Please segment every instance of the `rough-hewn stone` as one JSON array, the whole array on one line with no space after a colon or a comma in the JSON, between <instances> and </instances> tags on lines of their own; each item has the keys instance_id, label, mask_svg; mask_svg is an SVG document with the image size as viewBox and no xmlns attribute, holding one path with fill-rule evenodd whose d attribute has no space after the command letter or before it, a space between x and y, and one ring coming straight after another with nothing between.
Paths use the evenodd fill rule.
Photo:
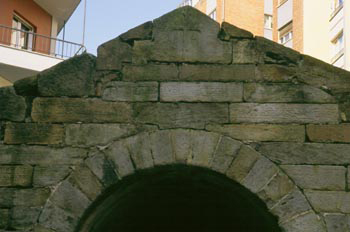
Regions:
<instances>
[{"instance_id":1,"label":"rough-hewn stone","mask_svg":"<svg viewBox=\"0 0 350 232\"><path fill-rule=\"evenodd\" d=\"M345 186L346 182L345 178L346 168L341 166L337 166L301 165L281 165L281 167L286 173L290 177L294 180L297 185L303 189L329 190L345 190Z\"/></svg>"},{"instance_id":2,"label":"rough-hewn stone","mask_svg":"<svg viewBox=\"0 0 350 232\"><path fill-rule=\"evenodd\" d=\"M307 135L310 141L317 142L337 142L350 143L350 124L341 124L339 125L307 125L306 127Z\"/></svg>"},{"instance_id":3,"label":"rough-hewn stone","mask_svg":"<svg viewBox=\"0 0 350 232\"><path fill-rule=\"evenodd\" d=\"M230 106L230 121L234 123L339 123L339 116L338 105L334 104L324 104L320 105L316 104L275 104L239 103L231 103Z\"/></svg>"},{"instance_id":4,"label":"rough-hewn stone","mask_svg":"<svg viewBox=\"0 0 350 232\"><path fill-rule=\"evenodd\" d=\"M165 82L160 84L160 100L167 102L178 102L182 101L187 102L242 102L243 91L243 87L242 83L231 83L209 82L192 82L194 83L186 82Z\"/></svg>"},{"instance_id":5,"label":"rough-hewn stone","mask_svg":"<svg viewBox=\"0 0 350 232\"><path fill-rule=\"evenodd\" d=\"M206 123L217 122L222 122L220 123L228 122L228 108L226 104L214 103L201 103L197 104L193 103L174 103L176 104L168 103L139 103L134 106L135 121L142 123L149 123L158 125L162 128L177 128L181 127L194 128L204 128Z\"/></svg>"},{"instance_id":6,"label":"rough-hewn stone","mask_svg":"<svg viewBox=\"0 0 350 232\"><path fill-rule=\"evenodd\" d=\"M350 102L348 103L340 104L339 106L341 113L341 119L346 122L350 122Z\"/></svg>"},{"instance_id":7,"label":"rough-hewn stone","mask_svg":"<svg viewBox=\"0 0 350 232\"><path fill-rule=\"evenodd\" d=\"M246 39L248 40L239 40L235 39L237 40L232 40L233 46L233 54L232 63L235 64L254 64L258 62L258 58L256 48L256 44L254 40Z\"/></svg>"},{"instance_id":8,"label":"rough-hewn stone","mask_svg":"<svg viewBox=\"0 0 350 232\"><path fill-rule=\"evenodd\" d=\"M130 121L131 117L131 106L125 103L115 102L105 102L98 99L89 99L67 98L36 98L33 104L32 117L33 121L40 122L126 122Z\"/></svg>"},{"instance_id":9,"label":"rough-hewn stone","mask_svg":"<svg viewBox=\"0 0 350 232\"><path fill-rule=\"evenodd\" d=\"M24 188L20 189L12 188L0 188L0 208L7 208L15 206L32 207L39 207L44 205L46 201L50 194L50 190L46 188Z\"/></svg>"},{"instance_id":10,"label":"rough-hewn stone","mask_svg":"<svg viewBox=\"0 0 350 232\"><path fill-rule=\"evenodd\" d=\"M349 216L344 214L339 214L327 213L323 215L326 223L328 232L348 232L350 231Z\"/></svg>"},{"instance_id":11,"label":"rough-hewn stone","mask_svg":"<svg viewBox=\"0 0 350 232\"><path fill-rule=\"evenodd\" d=\"M172 130L171 138L174 151L173 150L176 162L181 163L186 163L188 159L191 154L191 130L178 129L176 130Z\"/></svg>"},{"instance_id":12,"label":"rough-hewn stone","mask_svg":"<svg viewBox=\"0 0 350 232\"><path fill-rule=\"evenodd\" d=\"M295 78L297 74L297 70L296 68L273 64L258 64L256 70L256 80L260 81L273 82L289 82L293 80L293 78Z\"/></svg>"},{"instance_id":13,"label":"rough-hewn stone","mask_svg":"<svg viewBox=\"0 0 350 232\"><path fill-rule=\"evenodd\" d=\"M21 96L16 95L15 91L13 87L2 87L4 88L0 88L0 120L19 121L23 121L25 117L26 110L26 106L25 99Z\"/></svg>"},{"instance_id":14,"label":"rough-hewn stone","mask_svg":"<svg viewBox=\"0 0 350 232\"><path fill-rule=\"evenodd\" d=\"M259 147L259 151L275 162L281 164L298 164L339 165L344 165L350 163L350 158L349 154L350 150L350 145L346 144L333 144L311 143L273 143L264 143Z\"/></svg>"},{"instance_id":15,"label":"rough-hewn stone","mask_svg":"<svg viewBox=\"0 0 350 232\"><path fill-rule=\"evenodd\" d=\"M66 165L62 165L52 164L50 165L39 165L34 167L33 184L33 186L40 187L53 186L57 184L70 174L71 171L70 166Z\"/></svg>"},{"instance_id":16,"label":"rough-hewn stone","mask_svg":"<svg viewBox=\"0 0 350 232\"><path fill-rule=\"evenodd\" d=\"M35 224L38 219L40 213L42 209L39 207L13 207L11 211L11 227L16 229L20 229L27 230Z\"/></svg>"},{"instance_id":17,"label":"rough-hewn stone","mask_svg":"<svg viewBox=\"0 0 350 232\"><path fill-rule=\"evenodd\" d=\"M132 162L128 149L124 143L125 142L118 142L120 141L113 143L105 152L106 156L112 161L113 165L114 166L119 178L132 174L135 170L135 168Z\"/></svg>"},{"instance_id":18,"label":"rough-hewn stone","mask_svg":"<svg viewBox=\"0 0 350 232\"><path fill-rule=\"evenodd\" d=\"M151 133L149 137L149 141L153 159L154 161L154 165L163 165L170 164L174 162L174 159L172 147L170 133L169 131L161 131L159 132Z\"/></svg>"},{"instance_id":19,"label":"rough-hewn stone","mask_svg":"<svg viewBox=\"0 0 350 232\"><path fill-rule=\"evenodd\" d=\"M9 223L9 217L10 219L9 213L10 215L9 209L0 209L0 229L6 229Z\"/></svg>"},{"instance_id":20,"label":"rough-hewn stone","mask_svg":"<svg viewBox=\"0 0 350 232\"><path fill-rule=\"evenodd\" d=\"M349 192L339 191L323 191L307 190L309 191L305 191L305 194L308 199L313 207L317 212L338 213L345 213L349 214L350 212L350 194Z\"/></svg>"},{"instance_id":21,"label":"rough-hewn stone","mask_svg":"<svg viewBox=\"0 0 350 232\"><path fill-rule=\"evenodd\" d=\"M17 94L23 96L37 96L38 94L38 78L36 74L35 76L29 77L22 79L19 80L14 83L14 85L13 85Z\"/></svg>"},{"instance_id":22,"label":"rough-hewn stone","mask_svg":"<svg viewBox=\"0 0 350 232\"><path fill-rule=\"evenodd\" d=\"M90 96L95 94L94 86L93 73L95 66L96 59L93 55L87 54L83 54L62 62L57 65L38 74L38 91L41 96Z\"/></svg>"},{"instance_id":23,"label":"rough-hewn stone","mask_svg":"<svg viewBox=\"0 0 350 232\"><path fill-rule=\"evenodd\" d=\"M246 102L273 103L293 102L296 103L335 103L335 98L327 93L317 88L311 86L282 83L276 84L248 83L244 85L244 99Z\"/></svg>"},{"instance_id":24,"label":"rough-hewn stone","mask_svg":"<svg viewBox=\"0 0 350 232\"><path fill-rule=\"evenodd\" d=\"M153 25L152 21L150 21L133 28L119 36L124 41L143 40L151 39L152 37L152 33Z\"/></svg>"},{"instance_id":25,"label":"rough-hewn stone","mask_svg":"<svg viewBox=\"0 0 350 232\"><path fill-rule=\"evenodd\" d=\"M221 25L221 29L219 37L224 40L229 40L232 38L248 38L252 39L253 38L253 34L250 32L243 29L237 27L226 22L223 22Z\"/></svg>"},{"instance_id":26,"label":"rough-hewn stone","mask_svg":"<svg viewBox=\"0 0 350 232\"><path fill-rule=\"evenodd\" d=\"M147 133L147 139L144 139L145 134L138 134L140 135L133 136L126 139L126 146L127 146L130 153L132 159L137 169L139 169L150 168L154 166L154 162L152 152L149 135ZM163 154L167 157L172 154ZM157 140L153 142L157 143Z\"/></svg>"},{"instance_id":27,"label":"rough-hewn stone","mask_svg":"<svg viewBox=\"0 0 350 232\"><path fill-rule=\"evenodd\" d=\"M311 211L305 214L302 214L283 224L282 225L286 232L290 232L301 231L299 232L305 231L306 228L309 231L325 232L327 231L320 217Z\"/></svg>"},{"instance_id":28,"label":"rough-hewn stone","mask_svg":"<svg viewBox=\"0 0 350 232\"><path fill-rule=\"evenodd\" d=\"M64 129L62 125L53 124L31 123L7 123L5 131L5 140L4 140L6 144L43 144L41 145L48 144L59 144L63 143L64 133Z\"/></svg>"},{"instance_id":29,"label":"rough-hewn stone","mask_svg":"<svg viewBox=\"0 0 350 232\"><path fill-rule=\"evenodd\" d=\"M18 186L27 187L31 185L32 183L32 177L33 167L29 165L23 165L13 166L5 165L1 165L0 168L0 186L2 187L6 186L11 187Z\"/></svg>"},{"instance_id":30,"label":"rough-hewn stone","mask_svg":"<svg viewBox=\"0 0 350 232\"><path fill-rule=\"evenodd\" d=\"M226 135L235 139L246 141L288 141L303 142L305 139L305 130L304 126L300 125L289 125L267 124L227 124L223 125L215 124L211 124L206 127L207 130L222 133Z\"/></svg>"},{"instance_id":31,"label":"rough-hewn stone","mask_svg":"<svg viewBox=\"0 0 350 232\"><path fill-rule=\"evenodd\" d=\"M110 82L105 88L102 95L102 99L109 101L135 101L133 102L142 101L140 102L147 101L158 101L158 82L135 82L137 83L131 82Z\"/></svg>"},{"instance_id":32,"label":"rough-hewn stone","mask_svg":"<svg viewBox=\"0 0 350 232\"><path fill-rule=\"evenodd\" d=\"M178 80L179 78L179 72L177 66L174 64L158 64L136 65L132 65L126 64L123 68L123 81L171 81Z\"/></svg>"}]
</instances>

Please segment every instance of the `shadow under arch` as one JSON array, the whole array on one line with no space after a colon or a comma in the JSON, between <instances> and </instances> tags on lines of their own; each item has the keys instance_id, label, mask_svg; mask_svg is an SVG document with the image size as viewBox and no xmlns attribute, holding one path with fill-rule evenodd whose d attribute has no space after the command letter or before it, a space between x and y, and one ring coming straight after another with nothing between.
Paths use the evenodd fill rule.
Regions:
<instances>
[{"instance_id":1,"label":"shadow under arch","mask_svg":"<svg viewBox=\"0 0 350 232\"><path fill-rule=\"evenodd\" d=\"M264 202L255 195L238 183L217 172L204 168L185 165L167 165L139 171L125 178L109 189L87 210L75 231L103 232L142 232L173 232L188 231L195 232L199 231L204 232L281 232L277 218L269 212Z\"/></svg>"}]
</instances>

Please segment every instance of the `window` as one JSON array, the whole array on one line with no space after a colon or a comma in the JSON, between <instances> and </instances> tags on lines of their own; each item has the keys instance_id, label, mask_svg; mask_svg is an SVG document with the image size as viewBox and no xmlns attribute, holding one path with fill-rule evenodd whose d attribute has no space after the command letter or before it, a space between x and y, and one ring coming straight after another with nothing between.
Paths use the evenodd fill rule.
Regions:
<instances>
[{"instance_id":1,"label":"window","mask_svg":"<svg viewBox=\"0 0 350 232\"><path fill-rule=\"evenodd\" d=\"M213 19L214 20L218 19L217 18L217 14L216 9L212 11L209 15L209 17Z\"/></svg>"},{"instance_id":2,"label":"window","mask_svg":"<svg viewBox=\"0 0 350 232\"><path fill-rule=\"evenodd\" d=\"M267 29L272 29L273 27L273 20L272 15L265 14L264 19L264 28Z\"/></svg>"},{"instance_id":3,"label":"window","mask_svg":"<svg viewBox=\"0 0 350 232\"><path fill-rule=\"evenodd\" d=\"M332 0L331 5L332 14L337 13L335 12L339 12L337 11L342 8L344 1L345 0Z\"/></svg>"},{"instance_id":4,"label":"window","mask_svg":"<svg viewBox=\"0 0 350 232\"><path fill-rule=\"evenodd\" d=\"M279 30L279 43L280 43L288 47L292 47L293 31L293 27L292 23L290 23L284 27L283 28Z\"/></svg>"},{"instance_id":5,"label":"window","mask_svg":"<svg viewBox=\"0 0 350 232\"><path fill-rule=\"evenodd\" d=\"M344 44L344 39L343 32L342 32L338 34L332 42L332 56L333 58L343 52Z\"/></svg>"},{"instance_id":6,"label":"window","mask_svg":"<svg viewBox=\"0 0 350 232\"><path fill-rule=\"evenodd\" d=\"M32 50L33 46L33 34L34 30L32 26L27 22L20 18L20 17L16 15L13 17L12 26L13 30L12 31L11 41L11 45L16 47L22 49Z\"/></svg>"},{"instance_id":7,"label":"window","mask_svg":"<svg viewBox=\"0 0 350 232\"><path fill-rule=\"evenodd\" d=\"M278 2L279 4L277 5L281 5L288 1L289 0L279 0Z\"/></svg>"}]
</instances>

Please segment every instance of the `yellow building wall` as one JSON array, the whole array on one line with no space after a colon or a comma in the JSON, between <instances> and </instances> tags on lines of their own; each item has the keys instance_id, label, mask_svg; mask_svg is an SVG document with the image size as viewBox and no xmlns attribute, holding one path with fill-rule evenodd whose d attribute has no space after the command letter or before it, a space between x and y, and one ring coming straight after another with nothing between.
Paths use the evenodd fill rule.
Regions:
<instances>
[{"instance_id":1,"label":"yellow building wall","mask_svg":"<svg viewBox=\"0 0 350 232\"><path fill-rule=\"evenodd\" d=\"M304 26L303 31L303 53L317 58L326 62L330 62L330 54L331 44L329 36L330 29L329 28L329 21L331 13L331 9L330 8L331 4L331 0L303 0L303 10L304 14L303 23Z\"/></svg>"}]
</instances>

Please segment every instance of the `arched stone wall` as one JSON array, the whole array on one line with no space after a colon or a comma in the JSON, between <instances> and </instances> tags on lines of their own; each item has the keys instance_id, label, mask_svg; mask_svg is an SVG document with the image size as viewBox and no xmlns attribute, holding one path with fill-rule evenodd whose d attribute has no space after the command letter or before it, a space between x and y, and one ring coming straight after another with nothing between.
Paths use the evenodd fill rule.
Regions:
<instances>
[{"instance_id":1,"label":"arched stone wall","mask_svg":"<svg viewBox=\"0 0 350 232\"><path fill-rule=\"evenodd\" d=\"M37 75L16 82L13 87L0 88L0 230L49 232L56 231L73 231L90 206L121 179L134 174L136 170L178 164L200 167L225 175L240 184L260 198L286 231L350 231L349 219L350 209L349 199L350 127L350 73L339 69L225 23L221 26L195 9L183 7L142 25L100 46L97 58L88 54L75 57Z\"/></svg>"}]
</instances>

